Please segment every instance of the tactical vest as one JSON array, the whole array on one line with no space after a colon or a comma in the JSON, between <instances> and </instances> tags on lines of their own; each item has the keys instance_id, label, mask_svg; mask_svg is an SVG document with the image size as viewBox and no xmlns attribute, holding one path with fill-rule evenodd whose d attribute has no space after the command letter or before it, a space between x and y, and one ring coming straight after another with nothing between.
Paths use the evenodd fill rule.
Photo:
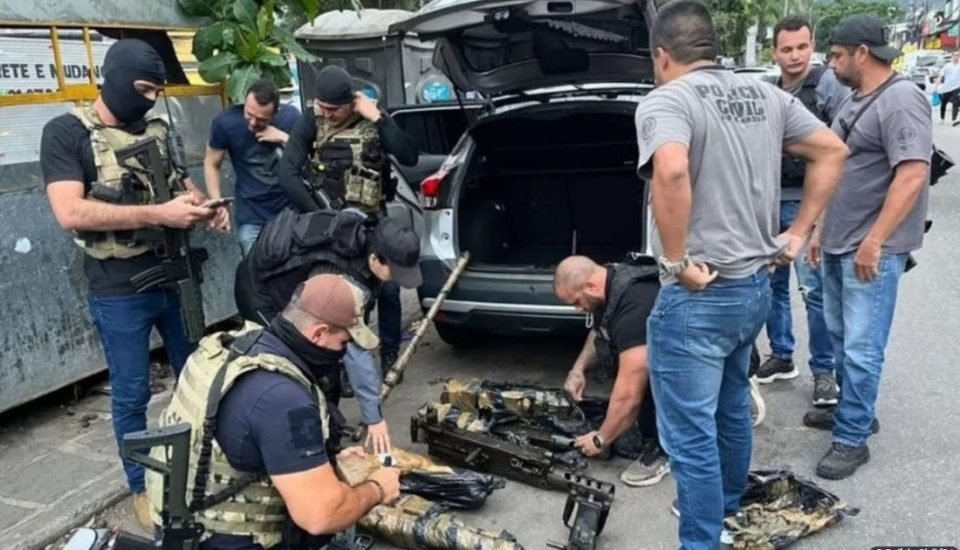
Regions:
<instances>
[{"instance_id":1,"label":"tactical vest","mask_svg":"<svg viewBox=\"0 0 960 550\"><path fill-rule=\"evenodd\" d=\"M610 318L618 308L627 288L637 280L655 280L659 276L657 266L640 266L621 263L606 264L610 279L608 283L604 310L594 327L595 333L595 346L598 364L601 369L610 370L616 368L620 350L616 349L610 335Z\"/></svg>"},{"instance_id":2,"label":"tactical vest","mask_svg":"<svg viewBox=\"0 0 960 550\"><path fill-rule=\"evenodd\" d=\"M795 96L805 107L819 119L829 126L830 121L826 113L822 112L817 105L816 89L827 68L825 65L811 69ZM803 187L806 170L806 164L805 160L784 155L782 159L781 176L781 188L798 188ZM777 87L782 87L782 78L777 81Z\"/></svg>"},{"instance_id":3,"label":"tactical vest","mask_svg":"<svg viewBox=\"0 0 960 550\"><path fill-rule=\"evenodd\" d=\"M318 271L345 275L372 293L371 277L367 277L367 216L355 209L301 213L286 208L265 226L249 256L251 278L258 294L268 301L275 311L281 311L285 307L297 286Z\"/></svg>"},{"instance_id":4,"label":"tactical vest","mask_svg":"<svg viewBox=\"0 0 960 550\"><path fill-rule=\"evenodd\" d=\"M324 439L330 440L330 416L324 394L299 368L286 358L268 353L249 355L238 354L229 347L242 336L256 336L255 331L262 327L247 322L241 330L215 333L201 340L195 353L190 356L180 377L171 402L160 416L159 425L163 427L187 422L191 427L191 447L187 494L193 494L203 443L205 419L208 413L208 406L216 406L241 375L261 368L286 375L311 392L318 406ZM238 471L231 466L217 441L213 438L205 496L216 495L228 489L232 481L243 486L252 475L257 479L225 500L197 511L197 521L205 526L204 541L212 534L252 536L256 543L268 548L280 543L287 514L283 499L265 474ZM147 490L151 505L151 514L155 523L160 524L163 496L162 477L149 470L146 474ZM151 456L162 462L166 461L164 449L159 447L151 451ZM219 385L217 377L223 377Z\"/></svg>"},{"instance_id":5,"label":"tactical vest","mask_svg":"<svg viewBox=\"0 0 960 550\"><path fill-rule=\"evenodd\" d=\"M389 173L389 161L382 147L379 132L375 124L356 114L341 127L335 128L328 125L323 117L319 104L314 103L317 131L312 162L316 180L311 184L327 193L331 199L342 201L345 207L354 207L369 213L381 212L384 199L384 181Z\"/></svg>"},{"instance_id":6,"label":"tactical vest","mask_svg":"<svg viewBox=\"0 0 960 550\"><path fill-rule=\"evenodd\" d=\"M91 146L97 171L97 181L93 183L85 199L114 204L139 205L155 203L157 199L148 178L143 173L144 167L134 158L125 159L123 166L117 161L116 152L145 139L152 138L157 140L164 165L168 167L167 156L167 125L163 118L154 114L146 117L146 131L140 135L104 125L92 107L74 108L69 112L78 119L90 133ZM96 259L119 258L130 258L146 253L151 249L150 245L136 240L133 231L74 231L74 240L88 255ZM166 174L171 182L171 188L175 188L174 182L182 176L177 172Z\"/></svg>"}]
</instances>

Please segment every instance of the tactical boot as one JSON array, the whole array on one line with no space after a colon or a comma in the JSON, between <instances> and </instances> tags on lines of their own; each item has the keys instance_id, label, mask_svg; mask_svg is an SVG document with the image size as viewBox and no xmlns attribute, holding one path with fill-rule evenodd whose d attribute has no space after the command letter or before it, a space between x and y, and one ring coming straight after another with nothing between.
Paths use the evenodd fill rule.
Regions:
<instances>
[{"instance_id":1,"label":"tactical boot","mask_svg":"<svg viewBox=\"0 0 960 550\"><path fill-rule=\"evenodd\" d=\"M816 407L835 406L838 402L838 395L839 391L834 376L829 374L818 374L813 376L815 385L813 396L813 405Z\"/></svg>"},{"instance_id":2,"label":"tactical boot","mask_svg":"<svg viewBox=\"0 0 960 550\"><path fill-rule=\"evenodd\" d=\"M834 417L835 407L829 407L827 408L816 409L806 413L803 418L803 424L808 427L826 431L832 431L834 424ZM873 434L879 433L880 428L879 421L875 417L870 427Z\"/></svg>"},{"instance_id":3,"label":"tactical boot","mask_svg":"<svg viewBox=\"0 0 960 550\"><path fill-rule=\"evenodd\" d=\"M784 380L796 378L800 374L791 359L782 359L771 355L759 368L756 375L759 383L764 384L768 384L778 380Z\"/></svg>"},{"instance_id":4,"label":"tactical boot","mask_svg":"<svg viewBox=\"0 0 960 550\"><path fill-rule=\"evenodd\" d=\"M663 479L670 471L670 467L667 457L656 441L652 445L648 445L641 451L641 455L622 472L620 479L626 485L634 487L643 487L655 485Z\"/></svg>"},{"instance_id":5,"label":"tactical boot","mask_svg":"<svg viewBox=\"0 0 960 550\"><path fill-rule=\"evenodd\" d=\"M389 369L397 362L399 353L396 351L384 351L386 352L381 352L380 359L381 376L385 379ZM403 377L401 374L396 383L398 384L402 382Z\"/></svg>"},{"instance_id":6,"label":"tactical boot","mask_svg":"<svg viewBox=\"0 0 960 550\"><path fill-rule=\"evenodd\" d=\"M135 493L133 496L133 507L138 522L145 533L151 536L154 534L155 527L150 514L150 503L145 491L142 493Z\"/></svg>"},{"instance_id":7,"label":"tactical boot","mask_svg":"<svg viewBox=\"0 0 960 550\"><path fill-rule=\"evenodd\" d=\"M863 445L858 447L854 447L834 442L831 448L818 463L816 471L817 475L826 479L835 480L840 480L852 476L860 465L867 463L870 457L868 445Z\"/></svg>"}]
</instances>

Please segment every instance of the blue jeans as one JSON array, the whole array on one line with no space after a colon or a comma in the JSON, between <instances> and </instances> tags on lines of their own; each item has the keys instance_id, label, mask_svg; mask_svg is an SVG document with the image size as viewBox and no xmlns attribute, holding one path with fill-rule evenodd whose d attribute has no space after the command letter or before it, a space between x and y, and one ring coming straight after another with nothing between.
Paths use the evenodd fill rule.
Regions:
<instances>
[{"instance_id":1,"label":"blue jeans","mask_svg":"<svg viewBox=\"0 0 960 550\"><path fill-rule=\"evenodd\" d=\"M241 249L242 256L246 256L255 243L263 227L262 225L250 224L242 224L237 226L237 236Z\"/></svg>"},{"instance_id":2,"label":"blue jeans","mask_svg":"<svg viewBox=\"0 0 960 550\"><path fill-rule=\"evenodd\" d=\"M823 254L824 304L827 325L833 344L840 388L840 399L834 415L833 441L851 446L862 446L871 434L871 425L875 416L875 408L889 335L895 310L899 280L905 269L907 254L882 254L879 265L879 275L873 282L864 283L857 278L854 265L855 251L844 255Z\"/></svg>"},{"instance_id":3,"label":"blue jeans","mask_svg":"<svg viewBox=\"0 0 960 550\"><path fill-rule=\"evenodd\" d=\"M99 297L90 295L87 302L102 344L110 376L112 417L118 448L124 434L145 429L147 424L146 413L150 397L150 340L151 328L156 327L161 337L174 373L178 377L188 356L195 347L187 340L181 318L179 297L174 291L158 291L141 294ZM143 468L125 460L123 465L130 490L135 494L145 491Z\"/></svg>"},{"instance_id":4,"label":"blue jeans","mask_svg":"<svg viewBox=\"0 0 960 550\"><path fill-rule=\"evenodd\" d=\"M750 350L769 311L771 290L765 266L752 276L740 279L717 279L701 292L692 292L677 284L663 286L648 320L648 349L652 389L656 404L657 422L661 444L670 458L671 470L676 480L680 513L679 538L683 550L719 550L723 518L738 511L746 485L751 457L752 439L748 375Z\"/></svg>"},{"instance_id":5,"label":"blue jeans","mask_svg":"<svg viewBox=\"0 0 960 550\"><path fill-rule=\"evenodd\" d=\"M381 342L381 353L398 353L401 344L402 320L402 310L400 294L401 289L398 283L394 281L386 281L381 284L378 300L378 313L379 335Z\"/></svg>"},{"instance_id":6,"label":"blue jeans","mask_svg":"<svg viewBox=\"0 0 960 550\"><path fill-rule=\"evenodd\" d=\"M812 267L801 258L797 258L793 263L806 308L809 337L809 364L812 374L834 374L834 355L823 312L823 287L821 271ZM773 356L785 360L791 360L796 345L792 330L792 320L789 287L790 275L790 266L783 266L776 269L770 278L772 297L770 312L767 318L766 326ZM793 223L799 210L800 201L786 201L780 203L780 230L785 231Z\"/></svg>"}]
</instances>

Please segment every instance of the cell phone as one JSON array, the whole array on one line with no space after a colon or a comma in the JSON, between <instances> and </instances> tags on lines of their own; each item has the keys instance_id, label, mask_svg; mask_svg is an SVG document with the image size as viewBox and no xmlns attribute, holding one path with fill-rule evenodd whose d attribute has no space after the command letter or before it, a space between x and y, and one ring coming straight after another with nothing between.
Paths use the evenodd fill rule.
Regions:
<instances>
[{"instance_id":1,"label":"cell phone","mask_svg":"<svg viewBox=\"0 0 960 550\"><path fill-rule=\"evenodd\" d=\"M221 197L223 198L209 200L203 203L201 206L207 208L217 208L234 202L234 197Z\"/></svg>"}]
</instances>

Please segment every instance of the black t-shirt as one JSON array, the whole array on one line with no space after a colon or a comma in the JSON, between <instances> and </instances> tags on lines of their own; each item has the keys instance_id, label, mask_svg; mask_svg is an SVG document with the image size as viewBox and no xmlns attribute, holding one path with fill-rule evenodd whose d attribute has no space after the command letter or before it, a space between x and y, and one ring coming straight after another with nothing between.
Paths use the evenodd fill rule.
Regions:
<instances>
[{"instance_id":1,"label":"black t-shirt","mask_svg":"<svg viewBox=\"0 0 960 550\"><path fill-rule=\"evenodd\" d=\"M658 284L648 281L636 281L626 288L615 311L610 316L608 326L612 343L618 354L631 348L647 345L647 338L646 323L654 305L659 288ZM609 287L607 291L609 296Z\"/></svg>"},{"instance_id":2,"label":"black t-shirt","mask_svg":"<svg viewBox=\"0 0 960 550\"><path fill-rule=\"evenodd\" d=\"M41 169L45 186L58 181L82 181L85 193L89 192L92 183L98 179L89 132L77 118L70 114L63 114L49 121L44 127L42 134L40 156ZM89 283L89 290L91 294L99 296L127 295L137 293L130 282L130 278L159 264L160 260L155 254L149 252L133 258L98 260L84 254L84 270Z\"/></svg>"},{"instance_id":3,"label":"black t-shirt","mask_svg":"<svg viewBox=\"0 0 960 550\"><path fill-rule=\"evenodd\" d=\"M270 475L280 475L305 471L327 464L328 460L317 407L308 390L286 375L262 370L255 370L239 378L220 402L215 438L232 466L240 471L265 471ZM249 537L216 534L200 546L205 550L263 550ZM295 357L281 341L269 333L264 333L257 344L267 348L262 350L289 358Z\"/></svg>"}]
</instances>

